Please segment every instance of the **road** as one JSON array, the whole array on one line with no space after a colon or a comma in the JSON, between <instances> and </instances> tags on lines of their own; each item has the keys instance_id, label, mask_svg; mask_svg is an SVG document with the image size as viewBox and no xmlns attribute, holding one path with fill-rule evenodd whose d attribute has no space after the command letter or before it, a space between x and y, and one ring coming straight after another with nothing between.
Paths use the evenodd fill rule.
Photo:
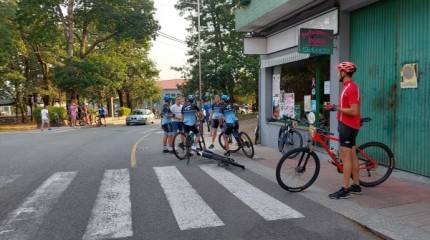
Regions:
<instances>
[{"instance_id":1,"label":"road","mask_svg":"<svg viewBox=\"0 0 430 240\"><path fill-rule=\"evenodd\" d=\"M0 239L191 239L374 239L378 238L340 215L297 194L287 196L279 186L249 169L218 166L209 159L193 156L189 165L170 154L163 154L161 144L162 134L158 123L144 126L125 126L119 125L96 128L81 129L65 127L42 132L38 130L0 134Z\"/></svg>"}]
</instances>

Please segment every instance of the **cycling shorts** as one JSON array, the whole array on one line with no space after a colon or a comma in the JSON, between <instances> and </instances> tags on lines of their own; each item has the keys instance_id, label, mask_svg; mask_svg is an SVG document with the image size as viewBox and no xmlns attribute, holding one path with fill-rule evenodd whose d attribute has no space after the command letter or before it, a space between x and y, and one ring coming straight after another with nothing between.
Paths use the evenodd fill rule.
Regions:
<instances>
[{"instance_id":1,"label":"cycling shorts","mask_svg":"<svg viewBox=\"0 0 430 240\"><path fill-rule=\"evenodd\" d=\"M231 134L234 130L238 131L239 129L239 123L237 122L233 123L227 123L225 124L223 132L224 132L224 136L226 136L226 137Z\"/></svg>"},{"instance_id":2,"label":"cycling shorts","mask_svg":"<svg viewBox=\"0 0 430 240\"><path fill-rule=\"evenodd\" d=\"M358 134L358 130L350 127L346 125L339 121L338 127L339 137L340 146L350 148L354 147L356 144L356 138Z\"/></svg>"},{"instance_id":3,"label":"cycling shorts","mask_svg":"<svg viewBox=\"0 0 430 240\"><path fill-rule=\"evenodd\" d=\"M167 123L162 125L162 129L164 130L164 134L171 135L173 134L173 130L172 123Z\"/></svg>"},{"instance_id":4,"label":"cycling shorts","mask_svg":"<svg viewBox=\"0 0 430 240\"><path fill-rule=\"evenodd\" d=\"M219 119L212 119L211 123L212 121L212 126L215 130L216 129L219 127Z\"/></svg>"},{"instance_id":5,"label":"cycling shorts","mask_svg":"<svg viewBox=\"0 0 430 240\"><path fill-rule=\"evenodd\" d=\"M184 131L185 133L189 133L189 131L192 131L195 135L199 135L200 134L198 128L197 129L196 125L192 126L184 125Z\"/></svg>"}]
</instances>

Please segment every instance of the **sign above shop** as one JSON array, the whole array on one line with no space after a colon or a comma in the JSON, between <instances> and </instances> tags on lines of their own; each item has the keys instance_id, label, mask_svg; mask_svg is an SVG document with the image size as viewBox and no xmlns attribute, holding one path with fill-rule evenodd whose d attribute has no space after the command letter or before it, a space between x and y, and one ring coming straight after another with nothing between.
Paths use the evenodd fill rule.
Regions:
<instances>
[{"instance_id":1,"label":"sign above shop","mask_svg":"<svg viewBox=\"0 0 430 240\"><path fill-rule=\"evenodd\" d=\"M329 55L333 53L333 38L334 32L333 30L319 29L301 28L299 38L299 53L318 54L324 54Z\"/></svg>"}]
</instances>

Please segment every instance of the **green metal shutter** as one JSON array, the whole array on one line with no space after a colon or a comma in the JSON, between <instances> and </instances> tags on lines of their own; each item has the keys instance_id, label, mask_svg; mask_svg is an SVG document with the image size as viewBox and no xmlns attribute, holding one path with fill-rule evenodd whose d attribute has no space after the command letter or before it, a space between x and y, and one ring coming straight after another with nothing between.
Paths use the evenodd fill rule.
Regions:
<instances>
[{"instance_id":1,"label":"green metal shutter","mask_svg":"<svg viewBox=\"0 0 430 240\"><path fill-rule=\"evenodd\" d=\"M393 149L396 159L396 168L424 175L430 177L430 145L427 139L430 134L430 29L428 24L430 16L430 1L424 0L392 0L390 1L382 1L351 13L351 60L357 64L358 72L353 76L360 88L362 99L362 116L374 118L372 122L361 128L359 135L359 143L375 140L383 142ZM418 63L418 89L400 89L401 78L400 74L401 68L405 63Z\"/></svg>"}]
</instances>

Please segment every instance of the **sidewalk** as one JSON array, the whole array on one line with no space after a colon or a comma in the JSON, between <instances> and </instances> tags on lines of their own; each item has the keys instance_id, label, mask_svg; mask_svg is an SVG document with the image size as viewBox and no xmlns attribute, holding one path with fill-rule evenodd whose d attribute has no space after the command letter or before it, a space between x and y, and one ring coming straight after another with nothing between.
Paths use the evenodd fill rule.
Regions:
<instances>
[{"instance_id":1,"label":"sidewalk","mask_svg":"<svg viewBox=\"0 0 430 240\"><path fill-rule=\"evenodd\" d=\"M430 239L430 179L428 178L396 170L394 170L389 179L377 187L371 188L366 188L362 187L363 195L352 195L350 199L334 200L328 198L328 194L338 190L342 179L342 175L338 173L336 169L322 157L320 160L321 164L321 169L318 177L315 183L309 188L299 193L292 193L285 191L286 198L290 194L299 194L336 212L376 233L382 237L394 239ZM278 162L282 155L275 149L259 145L255 145L255 155L252 160L248 159L241 151L232 155L232 158L246 166L246 169L250 170L271 180L276 182L275 169ZM216 140L214 151L220 153L224 152L223 151ZM206 133L205 138L207 146L211 143L210 137ZM284 191L280 186L280 191Z\"/></svg>"}]
</instances>

